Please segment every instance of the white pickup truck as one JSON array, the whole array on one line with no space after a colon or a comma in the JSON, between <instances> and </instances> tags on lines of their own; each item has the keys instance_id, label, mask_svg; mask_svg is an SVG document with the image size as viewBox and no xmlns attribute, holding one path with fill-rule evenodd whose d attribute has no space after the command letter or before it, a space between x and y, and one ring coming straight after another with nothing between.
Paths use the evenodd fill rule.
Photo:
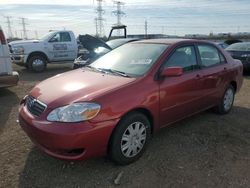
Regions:
<instances>
[{"instance_id":1,"label":"white pickup truck","mask_svg":"<svg viewBox=\"0 0 250 188\"><path fill-rule=\"evenodd\" d=\"M50 32L43 37L39 40L30 40L14 41L9 43L12 60L15 64L25 66L29 69L36 72L41 72L45 70L47 63L64 63L69 61L73 61L77 58L78 50L78 46L77 41L73 32L64 30L62 31L54 31Z\"/></svg>"}]
</instances>

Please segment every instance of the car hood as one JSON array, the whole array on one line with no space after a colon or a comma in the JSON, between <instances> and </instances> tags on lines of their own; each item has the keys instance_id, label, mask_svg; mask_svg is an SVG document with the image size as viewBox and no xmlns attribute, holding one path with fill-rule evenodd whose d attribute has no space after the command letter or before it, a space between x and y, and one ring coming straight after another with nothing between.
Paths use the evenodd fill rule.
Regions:
<instances>
[{"instance_id":1,"label":"car hood","mask_svg":"<svg viewBox=\"0 0 250 188\"><path fill-rule=\"evenodd\" d=\"M85 48L90 51L95 51L93 50L99 47L103 47L109 50L112 50L112 48L106 44L103 40L97 38L87 34L85 35L79 35L79 40L83 46Z\"/></svg>"},{"instance_id":2,"label":"car hood","mask_svg":"<svg viewBox=\"0 0 250 188\"><path fill-rule=\"evenodd\" d=\"M41 41L37 40L18 40L20 41L15 41L8 43L11 45L22 45L34 43L38 43Z\"/></svg>"},{"instance_id":3,"label":"car hood","mask_svg":"<svg viewBox=\"0 0 250 188\"><path fill-rule=\"evenodd\" d=\"M33 88L30 94L34 97L48 106L48 108L53 108L65 105L76 102L85 101L90 101L95 100L95 98L105 94L106 93L119 88L134 81L136 78L130 78L113 75L100 73L101 72L95 72L85 69L78 69L76 70L67 72L67 73L60 74L50 78L40 83Z\"/></svg>"}]
</instances>

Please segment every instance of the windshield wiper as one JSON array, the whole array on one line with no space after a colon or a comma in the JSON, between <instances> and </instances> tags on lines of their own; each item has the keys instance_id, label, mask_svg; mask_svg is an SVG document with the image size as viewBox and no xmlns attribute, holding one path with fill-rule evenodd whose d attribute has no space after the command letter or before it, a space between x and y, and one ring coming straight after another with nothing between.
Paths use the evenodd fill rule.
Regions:
<instances>
[{"instance_id":1,"label":"windshield wiper","mask_svg":"<svg viewBox=\"0 0 250 188\"><path fill-rule=\"evenodd\" d=\"M131 77L128 75L124 72L113 69L111 69L99 68L102 70L106 72L107 72L119 75L125 77Z\"/></svg>"},{"instance_id":2,"label":"windshield wiper","mask_svg":"<svg viewBox=\"0 0 250 188\"><path fill-rule=\"evenodd\" d=\"M107 73L106 70L101 70L103 69L92 67L94 66L87 65L85 66L83 66L90 69L96 71L104 73Z\"/></svg>"},{"instance_id":3,"label":"windshield wiper","mask_svg":"<svg viewBox=\"0 0 250 188\"><path fill-rule=\"evenodd\" d=\"M104 73L110 73L119 75L125 77L132 77L128 75L124 72L112 69L98 68L92 67L94 66L87 65L85 66L83 66L92 70L93 70Z\"/></svg>"}]
</instances>

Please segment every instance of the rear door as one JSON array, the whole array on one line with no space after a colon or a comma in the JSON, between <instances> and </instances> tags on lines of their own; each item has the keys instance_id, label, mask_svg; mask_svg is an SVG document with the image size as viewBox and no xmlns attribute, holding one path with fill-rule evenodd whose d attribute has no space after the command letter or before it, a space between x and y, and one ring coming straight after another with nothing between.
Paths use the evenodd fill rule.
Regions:
<instances>
[{"instance_id":1,"label":"rear door","mask_svg":"<svg viewBox=\"0 0 250 188\"><path fill-rule=\"evenodd\" d=\"M204 77L203 82L203 89L202 87L203 93L203 105L204 107L213 106L219 102L222 94L221 91L224 91L225 84L227 79L228 70L227 67L227 63L225 58L221 52L214 46L209 44L198 44L197 46L198 52L198 56L201 64L203 77Z\"/></svg>"},{"instance_id":2,"label":"rear door","mask_svg":"<svg viewBox=\"0 0 250 188\"><path fill-rule=\"evenodd\" d=\"M167 77L163 79L160 83L159 87L160 95L160 118L161 126L164 126L170 123L174 122L198 111L201 109L200 103L201 97L201 92L203 77L198 65L195 47L194 45L184 45L186 46L181 46L175 49L170 57L166 61L164 64L164 68L171 67L182 67L184 71L183 75L176 77Z\"/></svg>"}]
</instances>

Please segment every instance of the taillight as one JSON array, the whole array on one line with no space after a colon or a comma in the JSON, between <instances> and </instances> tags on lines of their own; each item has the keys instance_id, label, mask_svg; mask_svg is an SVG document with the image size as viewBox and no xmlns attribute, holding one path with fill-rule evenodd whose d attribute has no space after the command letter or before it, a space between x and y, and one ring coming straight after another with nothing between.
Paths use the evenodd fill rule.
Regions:
<instances>
[{"instance_id":1,"label":"taillight","mask_svg":"<svg viewBox=\"0 0 250 188\"><path fill-rule=\"evenodd\" d=\"M4 34L2 30L0 30L0 38L1 44L6 44L6 40Z\"/></svg>"}]
</instances>

